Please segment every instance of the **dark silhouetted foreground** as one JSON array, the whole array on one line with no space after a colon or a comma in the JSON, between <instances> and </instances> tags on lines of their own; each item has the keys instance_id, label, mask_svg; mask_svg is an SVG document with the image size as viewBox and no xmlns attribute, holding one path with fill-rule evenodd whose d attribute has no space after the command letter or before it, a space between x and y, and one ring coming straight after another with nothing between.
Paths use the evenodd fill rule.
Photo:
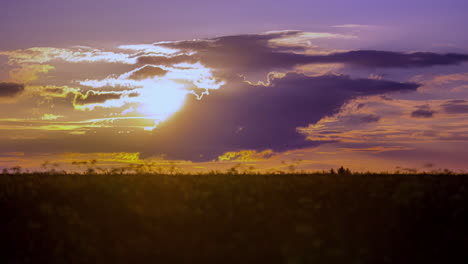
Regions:
<instances>
[{"instance_id":1,"label":"dark silhouetted foreground","mask_svg":"<svg viewBox=\"0 0 468 264\"><path fill-rule=\"evenodd\" d=\"M227 174L183 175L43 174L0 175L0 233L2 241L0 263L347 263L468 263L468 176L446 174L442 175L328 174L303 175L299 174L265 175Z\"/></svg>"}]
</instances>

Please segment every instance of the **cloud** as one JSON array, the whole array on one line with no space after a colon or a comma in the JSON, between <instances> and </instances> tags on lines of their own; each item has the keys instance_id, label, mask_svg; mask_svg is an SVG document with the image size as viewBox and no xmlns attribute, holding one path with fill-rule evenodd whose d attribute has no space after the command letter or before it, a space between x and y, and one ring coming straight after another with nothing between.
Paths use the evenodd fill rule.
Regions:
<instances>
[{"instance_id":1,"label":"cloud","mask_svg":"<svg viewBox=\"0 0 468 264\"><path fill-rule=\"evenodd\" d=\"M428 67L438 65L454 65L459 64L468 60L468 54L455 54L451 53L447 54L439 54L427 52L421 52L407 53L372 50L358 50L356 51L352 51L321 56L315 56L315 58L310 58L317 63L343 63L357 66L375 68L401 68L424 67Z\"/></svg>"},{"instance_id":2,"label":"cloud","mask_svg":"<svg viewBox=\"0 0 468 264\"><path fill-rule=\"evenodd\" d=\"M250 162L268 160L278 154L271 150L265 150L260 152L253 150L240 150L242 151L234 152L227 152L221 155L216 159L219 161L229 161L246 162Z\"/></svg>"},{"instance_id":3,"label":"cloud","mask_svg":"<svg viewBox=\"0 0 468 264\"><path fill-rule=\"evenodd\" d=\"M120 99L122 95L118 93L108 92L101 92L89 91L85 94L76 94L74 101L74 104L79 105L102 103L106 102L108 100L115 100Z\"/></svg>"},{"instance_id":4,"label":"cloud","mask_svg":"<svg viewBox=\"0 0 468 264\"><path fill-rule=\"evenodd\" d=\"M433 117L433 116L435 112L431 110L418 109L418 110L413 111L411 114L412 117L417 118L429 118Z\"/></svg>"},{"instance_id":5,"label":"cloud","mask_svg":"<svg viewBox=\"0 0 468 264\"><path fill-rule=\"evenodd\" d=\"M24 85L22 84L12 83L0 82L0 97L11 97L15 96L20 93L24 90Z\"/></svg>"},{"instance_id":6,"label":"cloud","mask_svg":"<svg viewBox=\"0 0 468 264\"><path fill-rule=\"evenodd\" d=\"M446 113L451 114L463 114L468 113L468 103L466 100L462 100L458 99L459 100L452 100L448 101L442 105L443 108Z\"/></svg>"},{"instance_id":7,"label":"cloud","mask_svg":"<svg viewBox=\"0 0 468 264\"><path fill-rule=\"evenodd\" d=\"M132 72L132 74L127 78L135 80L141 80L151 78L157 76L162 76L169 72L167 71L169 70L162 69L162 68L150 65L147 65L142 68L141 68L136 71Z\"/></svg>"},{"instance_id":8,"label":"cloud","mask_svg":"<svg viewBox=\"0 0 468 264\"><path fill-rule=\"evenodd\" d=\"M63 117L65 117L61 115L49 114L45 114L40 118L43 120L55 120Z\"/></svg>"},{"instance_id":9,"label":"cloud","mask_svg":"<svg viewBox=\"0 0 468 264\"><path fill-rule=\"evenodd\" d=\"M183 63L195 63L197 62L197 58L193 56L185 55L179 55L170 57L162 56L157 56L145 55L137 58L137 62L140 64L151 64L169 66L174 64Z\"/></svg>"},{"instance_id":10,"label":"cloud","mask_svg":"<svg viewBox=\"0 0 468 264\"><path fill-rule=\"evenodd\" d=\"M344 151L351 152L363 152L380 153L390 151L396 151L407 150L411 150L411 148L402 146L375 146L373 147L354 148L350 147L344 148L340 148Z\"/></svg>"},{"instance_id":11,"label":"cloud","mask_svg":"<svg viewBox=\"0 0 468 264\"><path fill-rule=\"evenodd\" d=\"M47 73L51 70L52 70L56 69L53 66L45 64L46 65L36 64L28 64L24 65L20 65L22 66L20 68L16 68L10 71L9 76L10 74L10 79L16 82L27 83L29 83L38 79L39 78L39 74L43 74Z\"/></svg>"},{"instance_id":12,"label":"cloud","mask_svg":"<svg viewBox=\"0 0 468 264\"><path fill-rule=\"evenodd\" d=\"M297 132L297 127L304 126L318 121L325 116L335 113L344 103L353 98L361 96L399 91L414 91L419 85L412 83L401 83L383 80L361 79L352 79L346 76L331 75L327 76L311 77L294 73L289 73L283 77L271 77L268 84L258 85L249 84L240 80L232 80L223 89L211 91L203 100L199 101L192 97L188 99L185 106L166 121L161 123L153 132L153 141L149 149L143 154L150 155L157 153L167 153L171 158L182 159L211 160L228 151L236 151L248 149L261 151L267 149L277 152L300 148L316 146L320 143L305 140L305 136ZM374 116L363 117L365 122L374 122L379 118Z\"/></svg>"},{"instance_id":13,"label":"cloud","mask_svg":"<svg viewBox=\"0 0 468 264\"><path fill-rule=\"evenodd\" d=\"M192 64L186 63L171 65L173 67L145 65L120 75L112 75L107 78L100 80L86 80L78 82L82 85L101 90L117 89L121 90L126 89L120 93L129 95L121 98L123 100L113 100L108 102L104 105L89 105L85 108L91 109L96 106L109 108L134 107L138 113L147 117L151 117L158 122L166 119L183 106L187 95L191 94L196 95L197 99L201 99L204 95L209 94L209 90L219 89L225 82L222 80L214 77L211 70L199 63Z\"/></svg>"},{"instance_id":14,"label":"cloud","mask_svg":"<svg viewBox=\"0 0 468 264\"><path fill-rule=\"evenodd\" d=\"M6 55L9 59L9 64L13 65L16 64L35 63L42 64L56 60L60 60L73 63L105 62L110 63L116 63L133 64L137 61L128 54L110 51L104 51L88 47L78 46L77 47L64 49L60 48L42 47L36 47L27 49L23 49L11 51L0 51L0 55Z\"/></svg>"},{"instance_id":15,"label":"cloud","mask_svg":"<svg viewBox=\"0 0 468 264\"><path fill-rule=\"evenodd\" d=\"M464 100L428 100L425 105L420 105L421 101L417 100L394 99L390 100L379 99L380 96L358 98L349 102L337 114L323 118L318 122L300 130L307 135L309 140L318 141L322 140L328 142L333 140L344 143L374 144L372 145L386 144L390 145L395 144L411 147L422 142L430 142L435 145L444 145L448 141L462 141L467 139L466 132L468 125L466 117L468 110L468 102ZM365 115L376 115L382 118L377 122L365 123L349 122L351 116L363 116Z\"/></svg>"},{"instance_id":16,"label":"cloud","mask_svg":"<svg viewBox=\"0 0 468 264\"><path fill-rule=\"evenodd\" d=\"M381 117L375 114L359 113L352 114L346 115L341 118L341 124L345 126L348 125L356 125L372 123L377 122L381 119Z\"/></svg>"},{"instance_id":17,"label":"cloud","mask_svg":"<svg viewBox=\"0 0 468 264\"><path fill-rule=\"evenodd\" d=\"M419 90L427 95L431 94L433 97L438 98L448 99L453 98L466 98L468 89L468 72L454 73L445 73L441 74L439 70L436 72L419 74L410 78L414 81L423 84L423 85ZM465 67L459 67L464 71L466 71Z\"/></svg>"},{"instance_id":18,"label":"cloud","mask_svg":"<svg viewBox=\"0 0 468 264\"><path fill-rule=\"evenodd\" d=\"M418 106L417 109L412 112L411 113L411 117L418 118L430 118L434 116L435 111L430 109L431 108L427 105L421 105L423 106Z\"/></svg>"},{"instance_id":19,"label":"cloud","mask_svg":"<svg viewBox=\"0 0 468 264\"><path fill-rule=\"evenodd\" d=\"M467 82L468 80L468 73L454 73L456 74L439 75L433 78L429 83L432 84L439 84L441 85L453 82Z\"/></svg>"},{"instance_id":20,"label":"cloud","mask_svg":"<svg viewBox=\"0 0 468 264\"><path fill-rule=\"evenodd\" d=\"M359 50L340 52L334 52L324 55L310 54L316 47L302 44L303 40L298 42L298 37L308 32L294 31L281 31L267 34L255 34L228 36L202 40L184 41L164 43L158 45L194 52L193 57L209 67L222 70L244 74L255 72L261 72L265 73L280 69L290 69L297 66L312 64L342 64L370 68L403 68L426 67L438 65L450 65L459 64L468 60L468 54L439 54L428 52L415 52L411 53L371 50ZM152 60L141 56L138 60L146 63Z\"/></svg>"}]
</instances>

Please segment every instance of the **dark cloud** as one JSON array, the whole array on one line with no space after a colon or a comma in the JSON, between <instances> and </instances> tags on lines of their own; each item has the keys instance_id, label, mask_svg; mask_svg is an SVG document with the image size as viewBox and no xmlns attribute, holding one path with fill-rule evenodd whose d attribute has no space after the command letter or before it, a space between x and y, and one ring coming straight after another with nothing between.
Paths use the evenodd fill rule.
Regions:
<instances>
[{"instance_id":1,"label":"dark cloud","mask_svg":"<svg viewBox=\"0 0 468 264\"><path fill-rule=\"evenodd\" d=\"M0 97L12 97L20 93L24 90L24 85L22 84L12 83L0 82Z\"/></svg>"},{"instance_id":2,"label":"dark cloud","mask_svg":"<svg viewBox=\"0 0 468 264\"><path fill-rule=\"evenodd\" d=\"M374 68L403 68L458 64L468 60L468 54L439 54L427 52L420 52L408 53L372 50L360 50L322 55L309 55L297 52L304 48L299 46L291 52L292 47L273 46L270 40L302 33L298 31L282 32L273 34L241 35L220 37L206 40L185 41L161 44L165 46L197 52L191 59L198 60L211 68L222 69L244 74L254 71L267 72L277 69L288 69L294 66L308 64L341 63L354 66ZM157 57L139 57L140 61L146 63L162 64L175 58ZM183 61L188 61L190 56L184 55Z\"/></svg>"},{"instance_id":3,"label":"dark cloud","mask_svg":"<svg viewBox=\"0 0 468 264\"><path fill-rule=\"evenodd\" d=\"M468 105L466 101L464 100L451 100L441 105L446 113L453 114L461 114L468 113Z\"/></svg>"},{"instance_id":4,"label":"dark cloud","mask_svg":"<svg viewBox=\"0 0 468 264\"><path fill-rule=\"evenodd\" d=\"M289 73L283 78L271 78L269 86L257 85L250 85L240 80L231 80L229 85L219 90L212 91L200 101L192 97L188 99L184 108L155 129L152 143L145 155L159 154L164 153L175 159L210 160L226 151L232 151L246 149L283 151L318 145L324 143L306 141L304 135L298 133L296 128L314 123L326 116L337 112L343 104L355 97L398 91L414 91L419 85L412 83L401 83L383 80L361 79L352 79L346 76L333 75L316 77L310 77L294 73ZM369 122L376 122L379 117L373 116L365 119Z\"/></svg>"},{"instance_id":5,"label":"dark cloud","mask_svg":"<svg viewBox=\"0 0 468 264\"><path fill-rule=\"evenodd\" d=\"M254 71L268 72L275 69L284 68L289 68L295 65L307 63L308 61L306 55L282 52L284 49L272 47L269 43L270 40L284 36L297 34L300 32L280 32L273 34L268 34L225 36L207 40L203 40L185 41L163 44L164 46L197 52L193 57L212 68L228 70L238 73L247 73Z\"/></svg>"},{"instance_id":6,"label":"dark cloud","mask_svg":"<svg viewBox=\"0 0 468 264\"><path fill-rule=\"evenodd\" d=\"M120 99L121 98L121 94L115 93L100 93L92 91L89 91L85 94L78 94L76 95L74 103L78 105L83 105L97 103L103 103L108 100L116 99Z\"/></svg>"},{"instance_id":7,"label":"dark cloud","mask_svg":"<svg viewBox=\"0 0 468 264\"><path fill-rule=\"evenodd\" d=\"M156 66L147 65L142 68L132 73L129 77L131 79L136 80L140 80L157 76L161 76L165 75L168 71Z\"/></svg>"},{"instance_id":8,"label":"dark cloud","mask_svg":"<svg viewBox=\"0 0 468 264\"><path fill-rule=\"evenodd\" d=\"M465 103L468 101L461 99L456 99L447 101L448 103L452 103L456 104L461 103Z\"/></svg>"},{"instance_id":9,"label":"dark cloud","mask_svg":"<svg viewBox=\"0 0 468 264\"><path fill-rule=\"evenodd\" d=\"M411 117L418 118L429 118L433 117L433 116L435 112L431 110L417 109L419 110L416 110L411 113Z\"/></svg>"},{"instance_id":10,"label":"dark cloud","mask_svg":"<svg viewBox=\"0 0 468 264\"><path fill-rule=\"evenodd\" d=\"M364 67L377 68L399 68L422 67L428 67L438 65L444 65L459 64L468 60L468 55L464 54L455 54L451 53L447 54L439 54L427 52L403 53L397 52L370 50L359 50L357 51L352 51L321 56L312 56L320 63L342 63Z\"/></svg>"},{"instance_id":11,"label":"dark cloud","mask_svg":"<svg viewBox=\"0 0 468 264\"><path fill-rule=\"evenodd\" d=\"M380 120L380 116L373 114L352 114L354 115L350 115L345 119L351 123L361 124L364 123L374 123L379 121Z\"/></svg>"},{"instance_id":12,"label":"dark cloud","mask_svg":"<svg viewBox=\"0 0 468 264\"><path fill-rule=\"evenodd\" d=\"M432 118L433 116L436 112L431 109L430 108L428 105L423 105L415 107L418 108L411 113L411 117L416 118Z\"/></svg>"}]
</instances>

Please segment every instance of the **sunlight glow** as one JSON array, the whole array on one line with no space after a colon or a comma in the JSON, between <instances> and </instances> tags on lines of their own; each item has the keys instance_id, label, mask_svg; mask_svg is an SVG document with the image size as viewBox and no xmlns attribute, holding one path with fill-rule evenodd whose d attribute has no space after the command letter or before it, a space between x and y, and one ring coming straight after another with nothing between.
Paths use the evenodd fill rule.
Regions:
<instances>
[{"instance_id":1,"label":"sunlight glow","mask_svg":"<svg viewBox=\"0 0 468 264\"><path fill-rule=\"evenodd\" d=\"M173 114L182 108L188 94L192 94L196 96L199 101L203 96L209 94L209 89L218 89L225 83L213 77L212 70L198 62L193 64L187 63L176 64L171 67L160 65L145 65L123 74L117 77L112 76L102 80L91 80L79 81L79 84L95 88L108 87L124 87L130 89L130 91L123 92L121 98L100 103L78 106L79 108L92 110L96 107L122 107L128 104L138 104L135 110L148 118L155 120L156 124L167 119ZM135 74L146 67L154 67L163 70L163 76L146 76L142 79L135 79L131 77ZM145 130L150 130L155 127L146 127ZM137 95L135 96L129 96L129 92Z\"/></svg>"},{"instance_id":2,"label":"sunlight glow","mask_svg":"<svg viewBox=\"0 0 468 264\"><path fill-rule=\"evenodd\" d=\"M148 81L148 85L145 85L143 89L139 89L140 95L138 98L140 105L139 111L147 117L160 121L164 121L183 106L187 93L183 84L175 82L171 80L159 80L154 82Z\"/></svg>"}]
</instances>

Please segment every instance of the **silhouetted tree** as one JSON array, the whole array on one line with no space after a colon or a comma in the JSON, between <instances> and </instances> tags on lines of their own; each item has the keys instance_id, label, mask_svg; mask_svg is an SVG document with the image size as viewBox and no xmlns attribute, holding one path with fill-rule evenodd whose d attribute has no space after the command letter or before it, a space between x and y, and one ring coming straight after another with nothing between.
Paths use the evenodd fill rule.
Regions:
<instances>
[{"instance_id":1,"label":"silhouetted tree","mask_svg":"<svg viewBox=\"0 0 468 264\"><path fill-rule=\"evenodd\" d=\"M344 168L342 165L338 170L338 174L341 175L350 175L351 173L352 172L348 169L350 168Z\"/></svg>"}]
</instances>

